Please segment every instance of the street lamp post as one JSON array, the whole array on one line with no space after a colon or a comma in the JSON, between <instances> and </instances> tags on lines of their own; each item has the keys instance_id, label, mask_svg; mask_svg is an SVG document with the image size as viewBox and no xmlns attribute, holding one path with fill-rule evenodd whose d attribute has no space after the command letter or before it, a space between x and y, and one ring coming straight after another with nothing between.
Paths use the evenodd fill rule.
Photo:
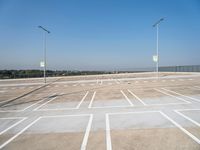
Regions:
<instances>
[{"instance_id":1,"label":"street lamp post","mask_svg":"<svg viewBox=\"0 0 200 150\"><path fill-rule=\"evenodd\" d=\"M156 27L156 31L157 29L156 34L157 38L156 43L156 65L157 79L159 76L159 49L158 51L159 45L159 27L160 21L161 23L164 19L165 18L160 18L154 25L153 23L153 27Z\"/></svg>"},{"instance_id":2,"label":"street lamp post","mask_svg":"<svg viewBox=\"0 0 200 150\"><path fill-rule=\"evenodd\" d=\"M42 26L38 26L38 28L42 29L44 32L44 82L46 85L46 33L48 33L49 35L50 31L49 31L43 27Z\"/></svg>"}]
</instances>

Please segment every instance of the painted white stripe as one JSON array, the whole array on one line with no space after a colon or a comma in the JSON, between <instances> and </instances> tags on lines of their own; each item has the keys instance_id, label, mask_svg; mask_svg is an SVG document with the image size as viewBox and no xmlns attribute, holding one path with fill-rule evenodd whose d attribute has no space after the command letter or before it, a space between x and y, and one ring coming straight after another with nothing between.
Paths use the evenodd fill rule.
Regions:
<instances>
[{"instance_id":1,"label":"painted white stripe","mask_svg":"<svg viewBox=\"0 0 200 150\"><path fill-rule=\"evenodd\" d=\"M39 120L42 119L40 117L38 118L28 125L23 129L15 135L1 145L0 144L0 149L1 149L11 142L25 131Z\"/></svg>"},{"instance_id":2,"label":"painted white stripe","mask_svg":"<svg viewBox=\"0 0 200 150\"><path fill-rule=\"evenodd\" d=\"M195 136L185 129L180 125L168 116L164 113L162 112L160 112L163 116L171 122L186 134L190 137L196 142L199 144L200 144L200 140Z\"/></svg>"},{"instance_id":3,"label":"painted white stripe","mask_svg":"<svg viewBox=\"0 0 200 150\"><path fill-rule=\"evenodd\" d=\"M89 119L85 134L82 142L81 149L82 150L86 150L88 139L92 124L93 118L93 114L91 114Z\"/></svg>"},{"instance_id":4,"label":"painted white stripe","mask_svg":"<svg viewBox=\"0 0 200 150\"><path fill-rule=\"evenodd\" d=\"M161 111L138 111L134 112L119 112L111 113L107 113L107 114L112 115L116 115L123 114L121 115L126 114L135 114L148 113L158 113Z\"/></svg>"},{"instance_id":5,"label":"painted white stripe","mask_svg":"<svg viewBox=\"0 0 200 150\"><path fill-rule=\"evenodd\" d=\"M40 116L40 118L56 118L69 117L75 117L86 116L90 116L90 114L78 114L76 115L58 115L44 116Z\"/></svg>"},{"instance_id":6,"label":"painted white stripe","mask_svg":"<svg viewBox=\"0 0 200 150\"><path fill-rule=\"evenodd\" d=\"M112 150L112 145L111 140L110 129L109 116L109 114L106 114L105 118L106 116L106 150Z\"/></svg>"},{"instance_id":7,"label":"painted white stripe","mask_svg":"<svg viewBox=\"0 0 200 150\"><path fill-rule=\"evenodd\" d=\"M24 128L19 132L12 137L4 143L1 145L0 144L0 149L1 149L3 148L19 136L29 128L41 119L44 118L59 117L69 117L78 116L76 117L83 116L90 116L87 114L81 114L79 115L66 115L50 116L44 116L40 117L42 116L39 117ZM87 131L86 129L87 134L84 136L85 140L82 141L84 141L83 143L84 145L87 144L87 140L86 139L88 139L89 133L91 126L93 117L91 120L91 114L90 117L89 123L87 127Z\"/></svg>"},{"instance_id":8,"label":"painted white stripe","mask_svg":"<svg viewBox=\"0 0 200 150\"><path fill-rule=\"evenodd\" d=\"M39 103L40 103L46 100L47 98L44 99L39 101L23 109L23 111L24 111L38 104Z\"/></svg>"},{"instance_id":9,"label":"painted white stripe","mask_svg":"<svg viewBox=\"0 0 200 150\"><path fill-rule=\"evenodd\" d=\"M89 104L88 108L91 108L93 102L96 94L96 90L93 94L93 95Z\"/></svg>"},{"instance_id":10,"label":"painted white stripe","mask_svg":"<svg viewBox=\"0 0 200 150\"><path fill-rule=\"evenodd\" d=\"M186 116L180 112L176 110L173 111L175 112L186 119L190 121L196 125L200 127L200 123L197 122L187 116Z\"/></svg>"},{"instance_id":11,"label":"painted white stripe","mask_svg":"<svg viewBox=\"0 0 200 150\"><path fill-rule=\"evenodd\" d=\"M192 97L181 94L174 91L163 88L162 89L164 90L178 95L181 96L185 97L192 100L200 102L200 100Z\"/></svg>"},{"instance_id":12,"label":"painted white stripe","mask_svg":"<svg viewBox=\"0 0 200 150\"><path fill-rule=\"evenodd\" d=\"M124 92L121 90L121 92L128 102L131 106L135 106L133 104Z\"/></svg>"},{"instance_id":13,"label":"painted white stripe","mask_svg":"<svg viewBox=\"0 0 200 150\"><path fill-rule=\"evenodd\" d=\"M47 104L57 98L58 97L54 97L52 98L46 102L35 108L33 111L35 111Z\"/></svg>"},{"instance_id":14,"label":"painted white stripe","mask_svg":"<svg viewBox=\"0 0 200 150\"><path fill-rule=\"evenodd\" d=\"M14 124L10 126L4 130L0 132L0 136L1 135L6 132L12 128L16 126L26 119L28 118L26 116L25 118L21 118L21 120L20 120ZM5 118L7 119L12 119L14 118ZM20 118L16 118L14 119L19 119ZM0 118L0 119L4 119L4 118Z\"/></svg>"},{"instance_id":15,"label":"painted white stripe","mask_svg":"<svg viewBox=\"0 0 200 150\"><path fill-rule=\"evenodd\" d=\"M133 106L128 105L124 105L122 106L100 106L94 107L94 106L90 109L100 109L113 108L120 108L131 107Z\"/></svg>"},{"instance_id":16,"label":"painted white stripe","mask_svg":"<svg viewBox=\"0 0 200 150\"><path fill-rule=\"evenodd\" d=\"M88 90L80 102L76 107L76 109L79 109L82 103L85 99L87 96L89 92Z\"/></svg>"},{"instance_id":17,"label":"painted white stripe","mask_svg":"<svg viewBox=\"0 0 200 150\"><path fill-rule=\"evenodd\" d=\"M168 96L170 96L185 102L188 104L192 103L184 99L170 94L160 90L156 89L153 89Z\"/></svg>"},{"instance_id":18,"label":"painted white stripe","mask_svg":"<svg viewBox=\"0 0 200 150\"><path fill-rule=\"evenodd\" d=\"M144 105L146 106L147 104L144 102L136 95L131 91L128 89L128 92L138 100Z\"/></svg>"}]
</instances>

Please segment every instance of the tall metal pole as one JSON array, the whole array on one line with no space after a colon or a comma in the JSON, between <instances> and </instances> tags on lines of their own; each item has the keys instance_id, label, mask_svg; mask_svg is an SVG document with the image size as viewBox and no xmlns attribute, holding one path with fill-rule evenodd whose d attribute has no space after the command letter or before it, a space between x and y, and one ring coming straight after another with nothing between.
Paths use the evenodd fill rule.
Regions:
<instances>
[{"instance_id":1,"label":"tall metal pole","mask_svg":"<svg viewBox=\"0 0 200 150\"><path fill-rule=\"evenodd\" d=\"M157 60L156 63L156 67L157 79L159 76L159 26L160 22L164 20L164 18L161 18L152 26L157 28L155 29L157 30L156 33L157 38L156 43L156 51L157 55L156 53Z\"/></svg>"},{"instance_id":2,"label":"tall metal pole","mask_svg":"<svg viewBox=\"0 0 200 150\"><path fill-rule=\"evenodd\" d=\"M159 24L156 25L157 27L156 26L157 30L157 64L156 68L157 74L157 79L159 76L159 55L158 48L159 44L158 46L159 40L159 32L158 34L159 30Z\"/></svg>"},{"instance_id":3,"label":"tall metal pole","mask_svg":"<svg viewBox=\"0 0 200 150\"><path fill-rule=\"evenodd\" d=\"M46 58L46 33L50 33L50 31L49 31L43 27L42 26L38 26L38 28L42 29L44 33L44 42L43 40L44 44L43 42L44 48L44 74L43 72L44 76L44 82L46 85L46 67L47 63Z\"/></svg>"},{"instance_id":4,"label":"tall metal pole","mask_svg":"<svg viewBox=\"0 0 200 150\"><path fill-rule=\"evenodd\" d=\"M46 32L44 32L44 82L46 85Z\"/></svg>"}]
</instances>

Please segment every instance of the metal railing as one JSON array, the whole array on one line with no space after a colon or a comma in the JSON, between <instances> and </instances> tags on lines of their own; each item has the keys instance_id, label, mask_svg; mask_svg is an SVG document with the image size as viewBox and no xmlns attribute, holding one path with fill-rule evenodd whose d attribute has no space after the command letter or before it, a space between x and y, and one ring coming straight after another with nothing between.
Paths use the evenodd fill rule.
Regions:
<instances>
[{"instance_id":1,"label":"metal railing","mask_svg":"<svg viewBox=\"0 0 200 150\"><path fill-rule=\"evenodd\" d=\"M162 72L200 72L200 65L189 65L187 66L167 66L159 67L159 71Z\"/></svg>"}]
</instances>

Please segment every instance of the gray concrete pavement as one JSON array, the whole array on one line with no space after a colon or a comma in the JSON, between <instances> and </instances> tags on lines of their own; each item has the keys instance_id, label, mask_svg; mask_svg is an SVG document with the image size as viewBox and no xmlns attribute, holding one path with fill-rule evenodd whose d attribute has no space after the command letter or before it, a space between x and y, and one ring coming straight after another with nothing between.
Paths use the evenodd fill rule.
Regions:
<instances>
[{"instance_id":1,"label":"gray concrete pavement","mask_svg":"<svg viewBox=\"0 0 200 150\"><path fill-rule=\"evenodd\" d=\"M42 79L26 80L4 81L0 83L0 149L17 149L22 150L28 149L32 150L57 149L67 149L74 150L78 149L85 150L101 150L105 149L110 150L153 150L157 149L166 150L170 149L175 150L200 150L200 119L199 115L200 109L200 74L174 73L161 73L159 79L155 78L153 73L142 74L132 74L93 76L59 78L56 83L51 79L52 84L45 86L38 90L33 91L41 85L34 85L40 83ZM19 96L27 93L27 95L20 97Z\"/></svg>"}]
</instances>

